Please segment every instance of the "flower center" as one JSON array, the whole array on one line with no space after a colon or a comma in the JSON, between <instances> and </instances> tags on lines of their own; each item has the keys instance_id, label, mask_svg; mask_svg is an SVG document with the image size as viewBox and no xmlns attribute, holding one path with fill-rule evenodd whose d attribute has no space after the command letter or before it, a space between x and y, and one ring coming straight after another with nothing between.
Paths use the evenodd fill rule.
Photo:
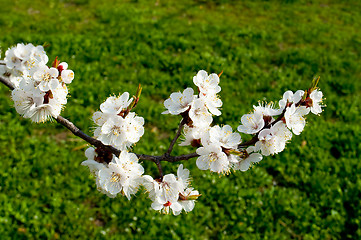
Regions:
<instances>
[{"instance_id":1,"label":"flower center","mask_svg":"<svg viewBox=\"0 0 361 240\"><path fill-rule=\"evenodd\" d=\"M110 181L114 183L115 182L120 182L121 178L121 175L117 173L113 172L111 177L110 180Z\"/></svg>"},{"instance_id":2,"label":"flower center","mask_svg":"<svg viewBox=\"0 0 361 240\"><path fill-rule=\"evenodd\" d=\"M51 75L49 73L45 73L44 75L43 73L42 80L47 82L50 81L51 77Z\"/></svg>"},{"instance_id":3,"label":"flower center","mask_svg":"<svg viewBox=\"0 0 361 240\"><path fill-rule=\"evenodd\" d=\"M166 207L171 206L172 203L168 201L168 202L163 205Z\"/></svg>"},{"instance_id":4,"label":"flower center","mask_svg":"<svg viewBox=\"0 0 361 240\"><path fill-rule=\"evenodd\" d=\"M113 126L112 130L113 134L117 136L121 134L121 130L119 126Z\"/></svg>"}]
</instances>

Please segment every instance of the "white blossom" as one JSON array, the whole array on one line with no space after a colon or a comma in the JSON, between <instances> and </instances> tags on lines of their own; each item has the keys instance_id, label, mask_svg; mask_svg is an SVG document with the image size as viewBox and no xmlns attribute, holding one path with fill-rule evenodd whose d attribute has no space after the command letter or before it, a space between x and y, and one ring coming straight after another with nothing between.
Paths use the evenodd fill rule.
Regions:
<instances>
[{"instance_id":1,"label":"white blossom","mask_svg":"<svg viewBox=\"0 0 361 240\"><path fill-rule=\"evenodd\" d=\"M139 186L142 182L141 176L144 172L143 167L138 163L138 159L136 155L132 153L128 153L127 151L122 151L118 157L114 157L112 161L109 163L107 168L103 168L99 170L98 174L99 182L99 186L104 190L112 195L116 195L119 193L123 194L130 200L132 194L135 194L138 190Z\"/></svg>"},{"instance_id":2,"label":"white blossom","mask_svg":"<svg viewBox=\"0 0 361 240\"><path fill-rule=\"evenodd\" d=\"M67 100L66 98L67 92L67 88L60 85L49 94L42 93L40 96L32 94L32 91L24 91L19 88L15 88L12 92L12 97L16 111L20 114L25 118L30 118L34 122L44 122L51 119L52 117L56 118L60 113L64 104L66 104Z\"/></svg>"},{"instance_id":3,"label":"white blossom","mask_svg":"<svg viewBox=\"0 0 361 240\"><path fill-rule=\"evenodd\" d=\"M189 212L193 210L195 205L195 201L200 195L198 191L197 190L193 190L193 188L188 188L186 189L180 193L181 197L182 198L178 201L182 208L185 212Z\"/></svg>"},{"instance_id":4,"label":"white blossom","mask_svg":"<svg viewBox=\"0 0 361 240\"><path fill-rule=\"evenodd\" d=\"M200 97L203 101L206 107L209 111L211 113L214 115L219 116L221 115L221 111L217 108L219 108L222 106L222 102L220 98L215 94L211 93L203 95L201 92Z\"/></svg>"},{"instance_id":5,"label":"white blossom","mask_svg":"<svg viewBox=\"0 0 361 240\"><path fill-rule=\"evenodd\" d=\"M191 106L191 108L189 112L189 116L193 122L193 125L201 128L209 126L213 120L211 113L209 113L204 101L205 100L201 98L197 98L199 99L194 100Z\"/></svg>"},{"instance_id":6,"label":"white blossom","mask_svg":"<svg viewBox=\"0 0 361 240\"><path fill-rule=\"evenodd\" d=\"M210 169L210 171L220 173L225 173L229 171L230 165L229 161L226 154L222 151L222 149L220 145L216 143L212 143L199 148L196 151L197 154L200 155L197 159L196 162L197 167L202 170L206 170Z\"/></svg>"},{"instance_id":7,"label":"white blossom","mask_svg":"<svg viewBox=\"0 0 361 240\"><path fill-rule=\"evenodd\" d=\"M106 99L107 100L100 105L100 111L95 112L93 115L93 120L98 126L94 132L95 137L96 137L106 145L111 145L121 150L124 150L130 147L134 144L139 141L140 137L144 134L144 120L142 117L136 116L134 112L129 112L125 115L126 110L133 100L128 98L130 93L126 92L118 97L112 96Z\"/></svg>"},{"instance_id":8,"label":"white blossom","mask_svg":"<svg viewBox=\"0 0 361 240\"><path fill-rule=\"evenodd\" d=\"M58 66L57 68L60 73L61 79L61 81L67 84L70 84L74 78L74 72L72 70L68 69L68 64L65 62L61 62Z\"/></svg>"},{"instance_id":9,"label":"white blossom","mask_svg":"<svg viewBox=\"0 0 361 240\"><path fill-rule=\"evenodd\" d=\"M322 102L323 93L320 91L316 89L317 90L313 90L310 95L310 98L312 101L311 111L312 113L317 115L321 113L323 105L319 104Z\"/></svg>"},{"instance_id":10,"label":"white blossom","mask_svg":"<svg viewBox=\"0 0 361 240\"><path fill-rule=\"evenodd\" d=\"M151 206L154 210L162 211L164 213L168 214L171 208L171 211L172 209L174 215L178 215L182 209L182 206L178 203L179 193L183 190L182 188L182 184L178 181L174 175L175 174L168 174L164 176L162 180L159 184L159 192L157 192L156 196Z\"/></svg>"},{"instance_id":11,"label":"white blossom","mask_svg":"<svg viewBox=\"0 0 361 240\"><path fill-rule=\"evenodd\" d=\"M171 209L174 215L178 215L180 214L182 209L182 205L177 201L172 202L170 201L164 202L163 199L156 199L151 205L152 209L163 212L165 214L169 214Z\"/></svg>"},{"instance_id":12,"label":"white blossom","mask_svg":"<svg viewBox=\"0 0 361 240\"><path fill-rule=\"evenodd\" d=\"M183 168L183 164L180 164L177 171L177 181L181 184L180 188L183 189L187 188L190 182L190 178L189 175L190 173L188 169Z\"/></svg>"},{"instance_id":13,"label":"white blossom","mask_svg":"<svg viewBox=\"0 0 361 240\"><path fill-rule=\"evenodd\" d=\"M232 167L234 170L247 171L251 165L252 163L256 163L261 161L263 157L262 156L260 153L256 153L254 152L255 148L254 146L251 146L246 149L247 156L243 158L238 156L234 159L236 159L236 161L232 162Z\"/></svg>"},{"instance_id":14,"label":"white blossom","mask_svg":"<svg viewBox=\"0 0 361 240\"><path fill-rule=\"evenodd\" d=\"M260 132L258 136L259 140L256 144L256 151L261 150L262 155L267 156L272 154L276 154L284 150L286 142L290 140L293 134L289 131L284 123L280 121L275 124L269 129L264 129Z\"/></svg>"},{"instance_id":15,"label":"white blossom","mask_svg":"<svg viewBox=\"0 0 361 240\"><path fill-rule=\"evenodd\" d=\"M179 144L179 146L183 146L192 145L193 141L195 140L199 140L205 137L202 135L208 134L208 132L210 128L210 126L194 127L196 126L191 127L187 125L185 125L183 131L184 136L184 140Z\"/></svg>"},{"instance_id":16,"label":"white blossom","mask_svg":"<svg viewBox=\"0 0 361 240\"><path fill-rule=\"evenodd\" d=\"M123 94L118 97L112 96L107 98L105 102L100 105L100 108L103 113L112 114L118 114L129 106L133 99L129 99L129 94L128 92L124 92Z\"/></svg>"},{"instance_id":17,"label":"white blossom","mask_svg":"<svg viewBox=\"0 0 361 240\"><path fill-rule=\"evenodd\" d=\"M142 184L145 188L146 190L149 194L149 198L153 201L155 201L160 195L161 190L160 189L160 183L156 180L154 180L151 176L147 175L143 175L142 177L143 181Z\"/></svg>"},{"instance_id":18,"label":"white blossom","mask_svg":"<svg viewBox=\"0 0 361 240\"><path fill-rule=\"evenodd\" d=\"M190 182L189 175L189 170L184 168L182 164L178 168L177 173L177 177L174 176L174 174L168 174L163 177L162 181L153 180L153 178L149 176L143 176L143 184L149 193L149 196L152 201L151 207L155 210L160 211L166 214L171 212L175 215L179 215L183 209L187 212L192 211L194 207L195 201L200 195L199 195L198 191L194 191L193 188L188 188L189 182Z\"/></svg>"},{"instance_id":19,"label":"white blossom","mask_svg":"<svg viewBox=\"0 0 361 240\"><path fill-rule=\"evenodd\" d=\"M251 114L246 114L241 117L241 121L242 125L239 125L237 129L240 132L247 134L253 134L257 133L264 127L265 123L263 117L262 111L258 111L256 110Z\"/></svg>"},{"instance_id":20,"label":"white blossom","mask_svg":"<svg viewBox=\"0 0 361 240\"><path fill-rule=\"evenodd\" d=\"M64 83L69 84L71 83L74 78L74 72L71 70L63 70L61 73L61 78Z\"/></svg>"},{"instance_id":21,"label":"white blossom","mask_svg":"<svg viewBox=\"0 0 361 240\"><path fill-rule=\"evenodd\" d=\"M114 146L120 150L124 150L140 140L140 138L144 133L144 118L136 116L134 112L130 112L125 118L114 114L104 114L97 112L92 116L96 123L100 126L95 130L94 135L101 141L105 144Z\"/></svg>"},{"instance_id":22,"label":"white blossom","mask_svg":"<svg viewBox=\"0 0 361 240\"><path fill-rule=\"evenodd\" d=\"M97 176L97 175L99 171L100 170L105 167L105 165L96 161L97 154L94 148L93 147L89 147L85 152L85 156L87 157L87 160L84 161L80 164L88 167L90 171L93 175Z\"/></svg>"},{"instance_id":23,"label":"white blossom","mask_svg":"<svg viewBox=\"0 0 361 240\"><path fill-rule=\"evenodd\" d=\"M194 95L194 90L191 88L187 88L181 94L180 92L172 93L169 99L165 100L164 105L168 110L162 113L163 114L167 114L169 113L173 115L177 115L188 110L189 110L190 107L194 99L195 100L196 99L196 95Z\"/></svg>"},{"instance_id":24,"label":"white blossom","mask_svg":"<svg viewBox=\"0 0 361 240\"><path fill-rule=\"evenodd\" d=\"M253 106L255 111L259 112L264 116L274 116L278 115L282 113L282 109L275 109L273 103L262 103L260 102L258 106Z\"/></svg>"},{"instance_id":25,"label":"white blossom","mask_svg":"<svg viewBox=\"0 0 361 240\"><path fill-rule=\"evenodd\" d=\"M65 62L61 62L60 64L59 62L58 69L61 73L63 70L67 70L68 68L68 64Z\"/></svg>"},{"instance_id":26,"label":"white blossom","mask_svg":"<svg viewBox=\"0 0 361 240\"><path fill-rule=\"evenodd\" d=\"M303 130L306 123L305 119L303 116L308 114L310 112L310 108L303 106L296 107L293 103L290 107L286 108L286 111L284 115L287 127L292 130L294 134L299 135Z\"/></svg>"},{"instance_id":27,"label":"white blossom","mask_svg":"<svg viewBox=\"0 0 361 240\"><path fill-rule=\"evenodd\" d=\"M174 174L168 174L163 177L162 182L160 182L160 189L161 189L159 197L160 201L165 203L169 201L170 202L177 202L177 201L179 197L179 192L182 191L183 183L179 182Z\"/></svg>"},{"instance_id":28,"label":"white blossom","mask_svg":"<svg viewBox=\"0 0 361 240\"><path fill-rule=\"evenodd\" d=\"M49 68L45 65L42 65L38 67L37 71L34 72L33 77L34 81L38 84L39 89L44 92L46 92L50 90L53 90L57 88L59 84L59 80L57 78L59 74L59 71L55 68Z\"/></svg>"},{"instance_id":29,"label":"white blossom","mask_svg":"<svg viewBox=\"0 0 361 240\"><path fill-rule=\"evenodd\" d=\"M203 70L200 70L197 74L197 75L193 77L193 81L196 86L198 87L200 92L204 94L216 94L221 91L221 87L218 85L220 80L218 75L214 73L209 75L209 77L207 72Z\"/></svg>"},{"instance_id":30,"label":"white blossom","mask_svg":"<svg viewBox=\"0 0 361 240\"><path fill-rule=\"evenodd\" d=\"M35 46L31 44L26 44L20 43L16 46L11 48L6 51L4 61L7 67L7 68L15 70L21 72L22 75L32 75L39 65L47 64L48 60L48 57L45 52L42 46Z\"/></svg>"},{"instance_id":31,"label":"white blossom","mask_svg":"<svg viewBox=\"0 0 361 240\"><path fill-rule=\"evenodd\" d=\"M233 133L231 126L227 125L225 125L221 127L217 125L210 128L209 133L209 143L218 144L222 147L228 149L233 149L237 148L237 145L241 143L241 136L237 133ZM202 145L207 144L207 142L205 142L202 138Z\"/></svg>"},{"instance_id":32,"label":"white blossom","mask_svg":"<svg viewBox=\"0 0 361 240\"><path fill-rule=\"evenodd\" d=\"M302 98L304 94L304 92L303 90L299 90L294 93L293 92L289 90L290 91L286 91L283 95L283 97L279 102L279 106L282 110L286 108L287 103L293 103L297 104Z\"/></svg>"}]
</instances>

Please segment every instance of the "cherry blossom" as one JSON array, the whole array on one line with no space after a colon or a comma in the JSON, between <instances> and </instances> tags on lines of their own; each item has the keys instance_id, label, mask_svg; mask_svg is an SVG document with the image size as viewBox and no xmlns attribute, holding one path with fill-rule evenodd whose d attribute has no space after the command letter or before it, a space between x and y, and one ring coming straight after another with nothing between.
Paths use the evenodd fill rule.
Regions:
<instances>
[{"instance_id":1,"label":"cherry blossom","mask_svg":"<svg viewBox=\"0 0 361 240\"><path fill-rule=\"evenodd\" d=\"M207 136L203 136L207 134L210 128L208 124L208 127L207 125L199 127L193 126L191 127L187 125L186 124L183 130L184 135L184 139L179 145L179 146L183 146L192 145L196 144L195 147L197 144L197 140L201 141L199 140Z\"/></svg>"},{"instance_id":2,"label":"cherry blossom","mask_svg":"<svg viewBox=\"0 0 361 240\"><path fill-rule=\"evenodd\" d=\"M189 170L184 168L182 164L180 164L177 171L177 177L173 174L169 174L165 175L161 181L154 180L151 176L143 176L143 185L149 193L149 197L152 201L151 208L166 214L168 214L171 210L174 215L179 215L183 208L185 212L189 212L193 210L196 199L200 196L198 191L193 190L193 188L187 188L190 182L189 175Z\"/></svg>"},{"instance_id":3,"label":"cherry blossom","mask_svg":"<svg viewBox=\"0 0 361 240\"><path fill-rule=\"evenodd\" d=\"M256 144L255 147L256 147L256 151L261 150L262 155L267 156L278 153L284 150L286 142L290 140L292 137L292 133L289 131L284 123L280 121L275 124L269 129L264 129L260 132L258 136L259 140Z\"/></svg>"},{"instance_id":4,"label":"cherry blossom","mask_svg":"<svg viewBox=\"0 0 361 240\"><path fill-rule=\"evenodd\" d=\"M127 108L133 100L134 99L129 99L129 94L128 92L124 92L123 94L117 97L113 96L107 98L105 102L100 105L100 108L103 113L112 114L118 114L123 110Z\"/></svg>"},{"instance_id":5,"label":"cherry blossom","mask_svg":"<svg viewBox=\"0 0 361 240\"><path fill-rule=\"evenodd\" d=\"M167 114L169 113L173 115L177 115L188 110L189 110L190 107L192 103L196 98L194 94L194 90L191 88L187 88L181 94L180 92L172 93L169 99L165 100L164 105L168 110L162 113L163 114Z\"/></svg>"},{"instance_id":6,"label":"cherry blossom","mask_svg":"<svg viewBox=\"0 0 361 240\"><path fill-rule=\"evenodd\" d=\"M209 126L212 123L213 119L211 113L209 113L204 101L202 98L200 98L193 101L189 114L190 119L193 121L193 125L201 128Z\"/></svg>"},{"instance_id":7,"label":"cherry blossom","mask_svg":"<svg viewBox=\"0 0 361 240\"><path fill-rule=\"evenodd\" d=\"M320 108L324 106L320 104L322 101L323 93L320 91L316 89L317 90L313 90L310 95L310 99L312 100L311 111L313 114L318 115L322 112L322 108Z\"/></svg>"},{"instance_id":8,"label":"cherry blossom","mask_svg":"<svg viewBox=\"0 0 361 240\"><path fill-rule=\"evenodd\" d=\"M262 111L254 111L254 113L250 114L246 114L241 117L241 121L242 125L239 125L237 129L240 132L247 134L253 134L257 133L263 128L265 124Z\"/></svg>"},{"instance_id":9,"label":"cherry blossom","mask_svg":"<svg viewBox=\"0 0 361 240\"><path fill-rule=\"evenodd\" d=\"M45 65L41 65L38 69L33 75L33 78L36 83L38 83L38 86L41 91L46 92L50 90L53 90L57 88L59 84L59 80L57 78L59 74L58 70L55 68L49 68Z\"/></svg>"},{"instance_id":10,"label":"cherry blossom","mask_svg":"<svg viewBox=\"0 0 361 240\"><path fill-rule=\"evenodd\" d=\"M295 103L297 104L302 98L304 94L304 92L303 90L299 90L294 93L293 92L289 90L290 91L286 91L283 95L283 97L279 102L280 109L284 110L288 102L289 103Z\"/></svg>"},{"instance_id":11,"label":"cherry blossom","mask_svg":"<svg viewBox=\"0 0 361 240\"><path fill-rule=\"evenodd\" d=\"M221 111L217 108L220 108L222 105L223 104L221 100L215 93L207 94L205 95L201 93L200 95L200 99L202 99L204 103L204 104L211 114L218 116L222 115L221 114Z\"/></svg>"},{"instance_id":12,"label":"cherry blossom","mask_svg":"<svg viewBox=\"0 0 361 240\"><path fill-rule=\"evenodd\" d=\"M112 145L116 147L121 150L124 150L140 140L140 138L144 133L144 118L136 116L134 112L131 112L124 118L118 115L104 114L97 112L93 116L93 118L97 124L101 123L98 128L94 131L94 135L102 142L107 145Z\"/></svg>"},{"instance_id":13,"label":"cherry blossom","mask_svg":"<svg viewBox=\"0 0 361 240\"><path fill-rule=\"evenodd\" d=\"M131 197L131 195L136 193L142 181L141 175L145 172L144 171L143 167L138 163L138 159L135 154L122 151L119 156L119 158L115 157L113 159L108 165L108 167L100 169L98 173L99 183L100 187L104 190L112 195L116 195L120 193L124 194L129 200Z\"/></svg>"},{"instance_id":14,"label":"cherry blossom","mask_svg":"<svg viewBox=\"0 0 361 240\"><path fill-rule=\"evenodd\" d=\"M218 85L220 80L219 81L219 77L217 74L213 73L208 76L208 74L206 71L202 70L200 70L197 74L197 75L193 77L193 81L196 86L198 87L200 92L204 94L216 94L221 91L221 87Z\"/></svg>"},{"instance_id":15,"label":"cherry blossom","mask_svg":"<svg viewBox=\"0 0 361 240\"><path fill-rule=\"evenodd\" d=\"M288 107L284 115L287 127L292 130L294 134L299 135L303 130L305 126L306 122L304 118L304 115L306 115L310 112L310 108L305 108L307 107L303 106L296 107L295 103L290 106L292 107Z\"/></svg>"},{"instance_id":16,"label":"cherry blossom","mask_svg":"<svg viewBox=\"0 0 361 240\"><path fill-rule=\"evenodd\" d=\"M232 167L234 170L247 171L251 165L252 163L256 163L261 161L263 157L262 156L260 153L253 152L255 151L255 147L253 146L251 146L246 149L246 155L243 157L238 156L234 159L237 160L232 162Z\"/></svg>"},{"instance_id":17,"label":"cherry blossom","mask_svg":"<svg viewBox=\"0 0 361 240\"><path fill-rule=\"evenodd\" d=\"M213 172L221 173L225 173L229 171L230 167L230 164L226 154L222 151L222 149L220 145L216 143L211 143L211 144L201 147L196 150L197 154L200 155L197 159L196 164L199 169L204 170L208 170L208 169Z\"/></svg>"},{"instance_id":18,"label":"cherry blossom","mask_svg":"<svg viewBox=\"0 0 361 240\"><path fill-rule=\"evenodd\" d=\"M258 106L253 106L255 111L259 112L264 116L276 116L282 113L282 109L275 109L273 103L262 103L260 102Z\"/></svg>"},{"instance_id":19,"label":"cherry blossom","mask_svg":"<svg viewBox=\"0 0 361 240\"><path fill-rule=\"evenodd\" d=\"M233 133L232 130L231 126L227 125L225 125L221 127L217 125L210 128L209 133L209 142L211 143L218 144L222 147L226 149L235 149L241 142L241 136L237 133Z\"/></svg>"}]
</instances>

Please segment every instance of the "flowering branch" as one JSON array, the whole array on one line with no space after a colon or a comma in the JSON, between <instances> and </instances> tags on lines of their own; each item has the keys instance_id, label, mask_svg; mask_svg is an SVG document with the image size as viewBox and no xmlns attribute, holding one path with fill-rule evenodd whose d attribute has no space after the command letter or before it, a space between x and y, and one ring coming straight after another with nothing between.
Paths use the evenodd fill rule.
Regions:
<instances>
[{"instance_id":1,"label":"flowering branch","mask_svg":"<svg viewBox=\"0 0 361 240\"><path fill-rule=\"evenodd\" d=\"M98 189L111 198L121 194L130 199L141 185L146 189L152 202L152 208L167 213L171 210L175 216L182 211L189 212L194 208L195 200L201 195L190 187L189 171L180 164L177 171L177 177L173 174L164 174L161 163L163 161L172 163L197 158L196 165L201 170L207 170L221 174L227 174L234 170L247 171L253 163L259 162L266 156L281 153L294 134L299 136L306 124L305 116L311 112L318 115L322 112L322 92L317 89L319 78L315 79L309 89L285 92L277 107L272 104L261 104L253 107L253 112L242 116L237 131L253 136L249 141L243 142L240 134L233 131L230 125L212 125L213 116L221 116L220 108L223 104L218 94L221 90L219 83L221 74L209 74L202 69L192 79L197 88L196 94L192 88L188 88L181 92L172 93L164 103L166 110L163 114L179 115L182 119L175 135L164 154L159 156L131 153L132 147L144 134L144 120L133 111L139 101L142 89L139 84L136 94L132 98L127 91L118 96L110 96L100 106L100 110L93 114L93 120L96 125L93 138L86 134L70 121L59 115L67 101L68 86L74 78L74 72L68 68L68 64L55 59L51 67L47 67L48 58L42 46L20 44L6 51L4 62L0 61L0 81L13 91L11 95L16 111L24 117L38 123L54 119L73 133L93 146L85 150L86 160L82 162L95 176ZM171 156L174 146L183 132L184 139L178 145L196 148L195 152L178 156ZM154 161L159 172L159 178L144 175L144 169L139 160Z\"/></svg>"}]
</instances>

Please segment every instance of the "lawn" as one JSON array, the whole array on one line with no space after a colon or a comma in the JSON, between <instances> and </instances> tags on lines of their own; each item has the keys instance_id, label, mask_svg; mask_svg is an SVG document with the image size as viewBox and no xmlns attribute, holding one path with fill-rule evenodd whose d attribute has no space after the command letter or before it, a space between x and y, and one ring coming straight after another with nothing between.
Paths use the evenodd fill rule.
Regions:
<instances>
[{"instance_id":1,"label":"lawn","mask_svg":"<svg viewBox=\"0 0 361 240\"><path fill-rule=\"evenodd\" d=\"M304 133L294 137L281 154L265 158L250 170L220 177L197 168L194 159L182 163L191 171L192 186L202 194L191 213L176 216L160 214L150 208L151 202L143 190L129 201L124 197L109 198L97 191L94 179L86 167L79 165L85 158L86 142L74 136L58 123L34 124L15 113L8 88L0 85L0 169L0 234L2 239L244 239L361 239L361 233L361 124L361 1L234 1L230 0L208 1L139 1L53 0L49 1L1 0L0 19L2 58L7 48L19 42L47 45L46 51L50 59L58 58L67 62L75 74L67 105L61 115L71 120L90 136L95 128L90 118L108 96L126 91L135 94L139 82L144 87L136 113L145 118L145 133L133 152L148 154L162 154L175 134L180 118L161 114L165 110L162 103L172 93L193 86L192 78L200 69L221 74L220 95L223 102L222 115L214 119L215 124L230 124L235 131L242 115L251 111L258 101L278 101L286 90L307 89L314 77L321 76L319 86L324 94L327 107L320 116L309 115ZM146 174L157 175L157 167L151 162L143 162ZM174 173L179 164L164 163L164 173ZM175 146L174 154L192 153L195 149Z\"/></svg>"}]
</instances>

